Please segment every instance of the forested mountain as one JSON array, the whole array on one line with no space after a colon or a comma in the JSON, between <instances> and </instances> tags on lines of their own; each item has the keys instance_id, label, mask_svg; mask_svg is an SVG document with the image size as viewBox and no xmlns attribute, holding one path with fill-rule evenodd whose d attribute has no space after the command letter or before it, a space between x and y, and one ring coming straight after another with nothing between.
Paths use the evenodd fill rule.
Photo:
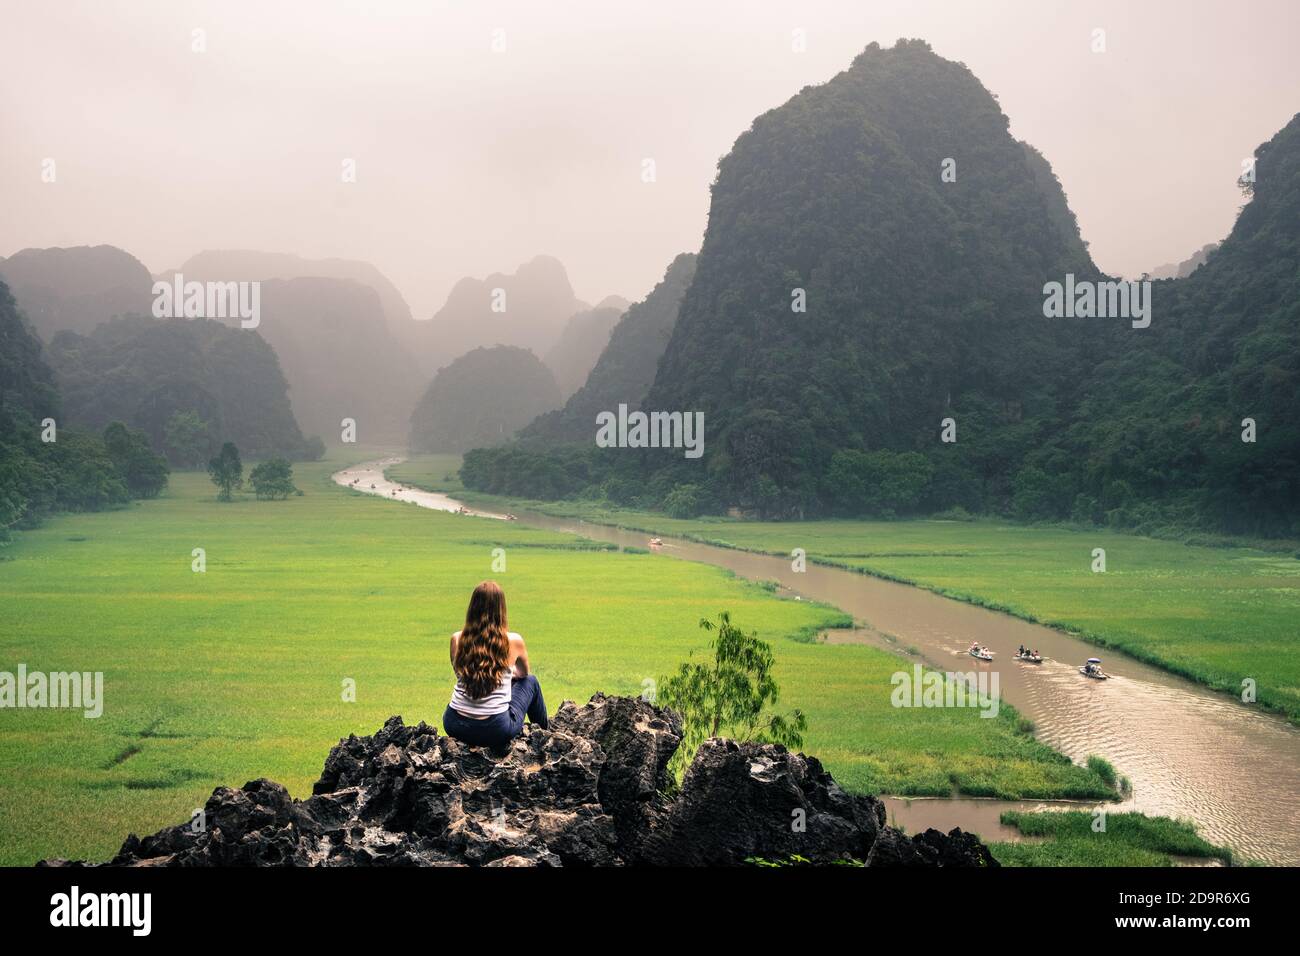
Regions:
<instances>
[{"instance_id":1,"label":"forested mountain","mask_svg":"<svg viewBox=\"0 0 1300 956\"><path fill-rule=\"evenodd\" d=\"M1300 536L1300 118L1300 113L1255 153L1256 182L1245 190L1250 197L1225 242L1186 278L1156 283L1153 325L1129 349L1117 350L1093 373L1086 398L1063 431L1028 458L1020 511L1031 516L1060 516L1072 492L1080 515L1138 528L1203 523L1222 530L1266 536Z\"/></svg>"},{"instance_id":2,"label":"forested mountain","mask_svg":"<svg viewBox=\"0 0 1300 956\"><path fill-rule=\"evenodd\" d=\"M250 458L278 455L295 458L307 454L303 436L290 408L286 382L274 352L257 331L234 329L209 319L159 319L131 315L102 324L87 336L67 331L57 334L47 350L62 394L64 412L70 423L99 430L116 420L144 431L155 449L167 453L178 466L202 463L226 441L232 441ZM200 444L193 451L179 447L174 416L194 413L201 424L185 445Z\"/></svg>"},{"instance_id":3,"label":"forested mountain","mask_svg":"<svg viewBox=\"0 0 1300 956\"><path fill-rule=\"evenodd\" d=\"M372 288L378 295L385 318L393 333L400 335L412 318L410 307L396 286L379 269L369 262L337 258L311 259L288 253L274 253L250 250L204 250L190 257L176 271L184 275L186 280L211 281L241 280L245 281L318 277L355 281ZM160 278L170 278L170 272Z\"/></svg>"},{"instance_id":4,"label":"forested mountain","mask_svg":"<svg viewBox=\"0 0 1300 956\"><path fill-rule=\"evenodd\" d=\"M100 245L63 248L24 249L5 259L0 259L0 276L8 285L17 305L43 340L48 342L56 332L65 329L84 332L119 314L150 314L153 279L147 268L131 255L113 246Z\"/></svg>"},{"instance_id":5,"label":"forested mountain","mask_svg":"<svg viewBox=\"0 0 1300 956\"><path fill-rule=\"evenodd\" d=\"M1107 282L1092 264L1059 184L1039 152L1013 139L997 102L965 66L944 60L919 41L901 41L890 50L869 46L844 73L758 118L718 166L704 247L643 409L705 413L705 456L691 461L677 449L560 449L524 444L467 455L462 474L469 486L516 494L604 496L616 502L683 511L736 506L766 517L930 513L954 508L1034 519L1071 519L1145 530L1198 526L1269 535L1299 534L1296 473L1300 458L1298 230L1300 209L1300 134L1295 120L1257 153L1255 192L1224 245L1186 279L1152 283L1150 327L1134 327L1133 316L1048 318L1044 307L1049 282ZM1245 417L1256 420L1256 441L1242 441ZM541 436L558 415L527 430Z\"/></svg>"},{"instance_id":6,"label":"forested mountain","mask_svg":"<svg viewBox=\"0 0 1300 956\"><path fill-rule=\"evenodd\" d=\"M61 409L53 374L42 354L42 344L21 314L5 282L0 281L0 404L13 411L20 411L37 420L47 416L57 416Z\"/></svg>"},{"instance_id":7,"label":"forested mountain","mask_svg":"<svg viewBox=\"0 0 1300 956\"><path fill-rule=\"evenodd\" d=\"M6 284L0 280L0 541L7 540L14 529L34 526L47 515L58 510L92 510L119 505L135 497L155 496L166 483L167 465L148 449L145 437L114 423L102 435L72 427L65 421L53 374L42 356L41 343L21 315Z\"/></svg>"},{"instance_id":8,"label":"forested mountain","mask_svg":"<svg viewBox=\"0 0 1300 956\"><path fill-rule=\"evenodd\" d=\"M288 381L294 413L306 432L337 442L343 418L355 419L359 440L397 442L405 439L407 419L418 394L419 373L404 339L413 323L409 307L396 287L371 263L341 259L307 259L295 255L244 250L208 250L191 257L177 270L187 282L261 282L261 320L257 330L275 350ZM237 327L240 319L221 320ZM160 276L169 280L175 273Z\"/></svg>"},{"instance_id":9,"label":"forested mountain","mask_svg":"<svg viewBox=\"0 0 1300 956\"><path fill-rule=\"evenodd\" d=\"M421 371L426 376L474 348L499 344L512 345L532 350L537 355L544 355L558 339L567 321L576 313L590 307L575 296L563 264L550 256L537 256L510 274L495 273L483 279L463 278L454 286L442 308L429 321L417 321L410 326L410 342Z\"/></svg>"},{"instance_id":10,"label":"forested mountain","mask_svg":"<svg viewBox=\"0 0 1300 956\"><path fill-rule=\"evenodd\" d=\"M614 410L623 402L631 409L639 408L654 379L655 371L675 324L681 299L694 274L696 258L695 254L680 254L670 265L664 277L644 300L628 307L609 336L608 343L580 389L570 397L563 408L541 416L521 432L521 440L558 440L589 443L594 435L596 415L601 411Z\"/></svg>"},{"instance_id":11,"label":"forested mountain","mask_svg":"<svg viewBox=\"0 0 1300 956\"><path fill-rule=\"evenodd\" d=\"M585 382L590 372L609 341L610 335L622 314L622 310L612 307L599 307L579 312L570 318L557 341L544 355L543 360L552 371L560 388L562 398L567 399Z\"/></svg>"},{"instance_id":12,"label":"forested mountain","mask_svg":"<svg viewBox=\"0 0 1300 956\"><path fill-rule=\"evenodd\" d=\"M539 411L553 409L561 403L559 389L550 370L529 350L509 346L476 349L457 359L436 374L411 416L410 447L415 451L460 452L472 448L493 445L509 439Z\"/></svg>"},{"instance_id":13,"label":"forested mountain","mask_svg":"<svg viewBox=\"0 0 1300 956\"><path fill-rule=\"evenodd\" d=\"M758 118L720 163L698 267L646 404L653 409L705 411L708 436L704 462L662 461L685 479L705 483L723 500L773 516L857 507L851 485L879 480L862 461L832 471L836 452L918 452L930 456L940 484L966 486L962 493L934 503L979 507L1008 488L1017 460L1041 439L1026 413L1075 401L1085 358L1107 337L1101 323L1055 322L1042 317L1042 287L1051 278L1095 275L1056 182L1037 155L1012 138L997 102L965 66L942 59L920 41L901 41L891 50L869 47L846 72ZM940 421L957 419L959 449L998 432L991 445L964 459L940 454ZM795 311L800 289L806 298L806 312Z\"/></svg>"}]
</instances>

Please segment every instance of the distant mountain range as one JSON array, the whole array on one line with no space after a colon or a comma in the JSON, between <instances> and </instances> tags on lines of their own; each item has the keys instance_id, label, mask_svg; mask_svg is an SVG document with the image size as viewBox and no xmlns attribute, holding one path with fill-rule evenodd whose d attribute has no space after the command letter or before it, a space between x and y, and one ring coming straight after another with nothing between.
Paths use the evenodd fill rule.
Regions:
<instances>
[{"instance_id":1,"label":"distant mountain range","mask_svg":"<svg viewBox=\"0 0 1300 956\"><path fill-rule=\"evenodd\" d=\"M458 281L437 313L429 321L418 321L408 326L407 340L423 374L428 375L474 348L502 344L530 349L540 358L556 344L571 317L591 307L575 295L563 264L550 256L537 256L510 274L494 273L484 278L464 278Z\"/></svg>"},{"instance_id":2,"label":"distant mountain range","mask_svg":"<svg viewBox=\"0 0 1300 956\"><path fill-rule=\"evenodd\" d=\"M202 281L238 278L247 281L258 280L320 277L354 281L373 289L379 297L384 316L391 330L397 332L413 318L410 307L396 286L377 268L369 262L337 258L310 259L287 253L275 253L245 250L205 250L189 258L174 271L184 274L186 278ZM158 278L168 278L171 272L162 274Z\"/></svg>"},{"instance_id":3,"label":"distant mountain range","mask_svg":"<svg viewBox=\"0 0 1300 956\"><path fill-rule=\"evenodd\" d=\"M596 414L616 410L621 403L634 410L639 408L654 379L656 368L672 333L681 300L694 275L696 258L694 254L682 254L674 259L663 278L643 301L627 307L607 337L607 341L581 387L568 397L564 407L540 416L521 432L521 440L534 442L591 440L595 430Z\"/></svg>"},{"instance_id":4,"label":"distant mountain range","mask_svg":"<svg viewBox=\"0 0 1300 956\"><path fill-rule=\"evenodd\" d=\"M411 410L435 371L479 346L499 344L524 347L544 356L568 395L581 386L628 301L612 295L593 308L575 297L562 263L541 255L511 273L459 281L433 320L417 322L394 284L370 263L336 258L310 259L295 255L247 250L206 250L189 258L177 268L152 277L140 261L114 246L26 249L0 262L0 275L10 283L18 306L47 344L62 330L91 335L99 325L119 316L153 314L155 280L194 282L260 282L261 318L255 332L273 346L288 383L295 416L304 430L336 442L343 419L355 419L361 441L395 443L407 440ZM238 327L234 316L218 320Z\"/></svg>"},{"instance_id":5,"label":"distant mountain range","mask_svg":"<svg viewBox=\"0 0 1300 956\"><path fill-rule=\"evenodd\" d=\"M1185 278L1207 261L1208 257L1221 245L1217 242L1207 244L1187 259L1179 263L1162 265L1150 271L1149 279Z\"/></svg>"}]
</instances>

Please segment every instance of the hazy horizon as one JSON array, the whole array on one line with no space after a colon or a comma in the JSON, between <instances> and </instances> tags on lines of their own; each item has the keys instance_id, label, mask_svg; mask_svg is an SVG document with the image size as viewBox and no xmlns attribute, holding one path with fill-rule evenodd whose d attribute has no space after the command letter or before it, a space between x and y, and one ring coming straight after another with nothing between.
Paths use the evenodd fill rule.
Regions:
<instances>
[{"instance_id":1,"label":"hazy horizon","mask_svg":"<svg viewBox=\"0 0 1300 956\"><path fill-rule=\"evenodd\" d=\"M1300 64L1292 52L1300 10L1284 1L1251 3L1249 20L1237 8L1207 3L1087 3L909 4L663 3L628 11L582 0L557 11L534 4L307 3L104 3L77 9L15 8L0 44L0 133L9 147L0 158L5 216L0 222L0 256L28 247L111 244L138 256L154 274L174 268L202 249L249 249L371 261L399 287L417 318L429 318L459 278L508 271L541 253L563 261L578 296L593 303L608 295L643 298L676 254L700 248L717 161L755 117L843 70L869 42L890 46L900 37L924 38L940 56L964 62L998 99L1016 137L1037 146L1054 166L1098 266L1128 276L1184 259L1227 234L1243 201L1235 183L1242 161L1289 120L1300 102ZM356 160L356 183L340 182L343 160ZM1106 52L1091 52L1093 28L1106 30ZM58 164L55 184L40 180L46 157ZM655 159L657 182L641 181L645 158ZM806 52L792 50L794 30L806 30ZM192 51L194 29L205 30L206 51Z\"/></svg>"}]
</instances>

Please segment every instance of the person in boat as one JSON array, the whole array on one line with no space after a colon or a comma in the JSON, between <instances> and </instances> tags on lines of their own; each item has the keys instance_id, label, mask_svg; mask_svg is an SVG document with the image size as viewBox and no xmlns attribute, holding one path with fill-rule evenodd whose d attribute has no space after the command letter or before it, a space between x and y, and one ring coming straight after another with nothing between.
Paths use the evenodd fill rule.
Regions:
<instances>
[{"instance_id":1,"label":"person in boat","mask_svg":"<svg viewBox=\"0 0 1300 956\"><path fill-rule=\"evenodd\" d=\"M1019 647L1018 652L1018 656L1028 656L1028 652L1022 643Z\"/></svg>"},{"instance_id":2,"label":"person in boat","mask_svg":"<svg viewBox=\"0 0 1300 956\"><path fill-rule=\"evenodd\" d=\"M443 715L443 728L446 734L468 745L502 748L522 732L525 717L534 727L548 727L548 716L538 678L530 672L527 649L523 637L508 630L506 601L502 589L495 581L484 581L472 592L463 629L450 636L450 658L457 681L450 701Z\"/></svg>"}]
</instances>

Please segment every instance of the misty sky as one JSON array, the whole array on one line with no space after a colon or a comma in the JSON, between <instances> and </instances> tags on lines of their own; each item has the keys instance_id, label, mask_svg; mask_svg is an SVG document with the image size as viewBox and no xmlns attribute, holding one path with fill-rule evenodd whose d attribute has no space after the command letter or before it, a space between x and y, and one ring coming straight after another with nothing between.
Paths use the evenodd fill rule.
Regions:
<instances>
[{"instance_id":1,"label":"misty sky","mask_svg":"<svg viewBox=\"0 0 1300 956\"><path fill-rule=\"evenodd\" d=\"M1235 185L1242 160L1300 110L1300 3L1290 0L1091 2L762 2L570 0L410 2L142 2L43 1L5 4L0 41L0 256L26 247L107 243L123 247L157 273L206 248L248 248L370 260L398 284L418 318L431 315L457 277L507 270L540 252L562 259L581 298L643 297L675 254L700 247L716 163L755 116L843 70L866 44L920 36L947 58L963 61L999 99L1014 134L1042 150L1060 178L1099 267L1128 276L1181 258L1227 233L1243 198ZM356 159L357 183L339 182L343 159ZM57 162L57 183L40 182L45 157ZM641 162L655 159L659 181L641 182ZM1089 49L1096 27L1106 29L1106 53ZM206 53L191 51L193 29L206 30ZM796 28L806 30L807 52L791 52ZM496 29L504 30L505 52L491 49Z\"/></svg>"}]
</instances>

